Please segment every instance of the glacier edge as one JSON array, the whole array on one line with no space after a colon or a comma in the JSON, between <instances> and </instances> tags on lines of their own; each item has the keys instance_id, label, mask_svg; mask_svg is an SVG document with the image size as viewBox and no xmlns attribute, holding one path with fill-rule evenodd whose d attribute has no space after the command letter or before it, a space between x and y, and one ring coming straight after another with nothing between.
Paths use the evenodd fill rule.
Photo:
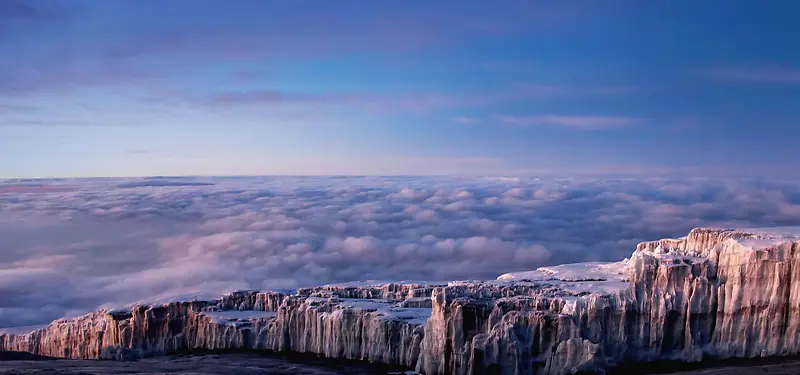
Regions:
<instances>
[{"instance_id":1,"label":"glacier edge","mask_svg":"<svg viewBox=\"0 0 800 375\"><path fill-rule=\"evenodd\" d=\"M611 263L592 262L539 268L534 271L508 273L487 281L347 283L300 289L295 293L237 291L215 299L144 304L125 309L103 310L73 319L58 320L45 327L32 327L30 333L20 329L0 330L0 349L73 359L126 359L199 349L252 349L314 353L333 358L356 359L402 366L426 374L570 374L578 372L603 372L623 362L670 360L697 362L710 358L782 356L800 354L800 228L732 229L696 228L685 237L640 243L629 259Z\"/></svg>"}]
</instances>

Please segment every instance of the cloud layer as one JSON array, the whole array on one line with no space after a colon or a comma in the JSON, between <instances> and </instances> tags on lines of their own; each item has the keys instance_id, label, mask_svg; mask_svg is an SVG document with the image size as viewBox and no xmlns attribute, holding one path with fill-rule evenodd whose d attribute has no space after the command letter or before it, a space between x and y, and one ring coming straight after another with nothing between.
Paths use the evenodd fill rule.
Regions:
<instances>
[{"instance_id":1,"label":"cloud layer","mask_svg":"<svg viewBox=\"0 0 800 375\"><path fill-rule=\"evenodd\" d=\"M0 188L0 327L44 323L53 319L131 302L197 292L219 293L240 288L277 289L362 279L418 279L435 280L493 278L502 273L566 262L620 259L628 255L639 241L682 235L696 226L763 226L800 224L800 184L723 180L619 179L615 180L484 178L274 178L184 178L5 181Z\"/></svg>"}]
</instances>

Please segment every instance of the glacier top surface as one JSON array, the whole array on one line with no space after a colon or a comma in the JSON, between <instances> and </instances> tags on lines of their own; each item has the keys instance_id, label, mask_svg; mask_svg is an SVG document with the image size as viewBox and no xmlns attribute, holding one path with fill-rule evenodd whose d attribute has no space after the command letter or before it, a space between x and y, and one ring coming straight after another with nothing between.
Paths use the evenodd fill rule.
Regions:
<instances>
[{"instance_id":1,"label":"glacier top surface","mask_svg":"<svg viewBox=\"0 0 800 375\"><path fill-rule=\"evenodd\" d=\"M379 287L391 284L414 285L430 285L443 286L448 284L448 281L436 281L414 280L361 280L357 281L354 281L321 285L322 287L333 288L356 288Z\"/></svg>"},{"instance_id":2,"label":"glacier top surface","mask_svg":"<svg viewBox=\"0 0 800 375\"><path fill-rule=\"evenodd\" d=\"M757 238L746 238L736 239L735 241L747 249L752 250L760 250L774 248L786 242L791 242L800 241L800 227L772 227L768 228L743 228L735 230L746 235L755 235Z\"/></svg>"},{"instance_id":3,"label":"glacier top surface","mask_svg":"<svg viewBox=\"0 0 800 375\"><path fill-rule=\"evenodd\" d=\"M339 306L346 308L352 308L364 310L376 310L394 304L394 301L378 299L339 299Z\"/></svg>"},{"instance_id":4,"label":"glacier top surface","mask_svg":"<svg viewBox=\"0 0 800 375\"><path fill-rule=\"evenodd\" d=\"M346 309L352 309L370 311L378 320L397 320L412 324L416 324L420 325L425 323L432 313L432 308L417 308L397 307L397 301L377 299L351 299L347 298L337 299L330 299L315 297L308 297L305 302L314 303L324 303L334 300L338 308L328 314L340 314Z\"/></svg>"},{"instance_id":5,"label":"glacier top surface","mask_svg":"<svg viewBox=\"0 0 800 375\"><path fill-rule=\"evenodd\" d=\"M101 310L106 310L111 313L116 312L122 312L129 311L137 306L154 306L167 305L171 303L184 302L207 301L214 301L229 293L221 294L202 292L196 293L168 294L123 305L107 304L100 307Z\"/></svg>"},{"instance_id":6,"label":"glacier top surface","mask_svg":"<svg viewBox=\"0 0 800 375\"><path fill-rule=\"evenodd\" d=\"M500 276L496 279L501 282L526 281L555 284L561 289L573 295L604 294L619 292L629 287L629 283L626 268L628 263L628 259L617 262L591 262L567 264L554 266L542 267L532 271L527 271L507 273Z\"/></svg>"},{"instance_id":7,"label":"glacier top surface","mask_svg":"<svg viewBox=\"0 0 800 375\"><path fill-rule=\"evenodd\" d=\"M390 307L392 308L379 309L375 314L378 319L383 320L400 320L412 324L418 324L420 325L425 324L432 314L432 308L408 308Z\"/></svg>"},{"instance_id":8,"label":"glacier top surface","mask_svg":"<svg viewBox=\"0 0 800 375\"><path fill-rule=\"evenodd\" d=\"M208 316L216 321L217 323L222 324L234 321L247 321L261 319L273 318L277 316L277 312L272 312L249 310L227 310L225 311L203 311L202 314Z\"/></svg>"},{"instance_id":9,"label":"glacier top surface","mask_svg":"<svg viewBox=\"0 0 800 375\"><path fill-rule=\"evenodd\" d=\"M737 232L749 233L750 234L755 234L765 238L769 238L800 239L800 226L788 226L786 227L776 227L754 228L744 228L736 229Z\"/></svg>"},{"instance_id":10,"label":"glacier top surface","mask_svg":"<svg viewBox=\"0 0 800 375\"><path fill-rule=\"evenodd\" d=\"M500 280L520 280L543 281L548 280L571 281L594 281L607 280L609 281L625 279L625 267L628 261L622 261L618 262L591 262L567 264L553 266L541 267L532 271L523 271L503 274L496 279Z\"/></svg>"},{"instance_id":11,"label":"glacier top surface","mask_svg":"<svg viewBox=\"0 0 800 375\"><path fill-rule=\"evenodd\" d=\"M793 242L793 239L783 238L759 238L755 239L740 239L735 241L744 247L749 250L761 250L775 248L780 245L784 243Z\"/></svg>"},{"instance_id":12,"label":"glacier top surface","mask_svg":"<svg viewBox=\"0 0 800 375\"><path fill-rule=\"evenodd\" d=\"M213 301L219 299L222 295L215 293L200 292L196 293L174 294L161 296L151 299L138 301L128 306L143 305L163 305L176 302L203 301Z\"/></svg>"}]
</instances>

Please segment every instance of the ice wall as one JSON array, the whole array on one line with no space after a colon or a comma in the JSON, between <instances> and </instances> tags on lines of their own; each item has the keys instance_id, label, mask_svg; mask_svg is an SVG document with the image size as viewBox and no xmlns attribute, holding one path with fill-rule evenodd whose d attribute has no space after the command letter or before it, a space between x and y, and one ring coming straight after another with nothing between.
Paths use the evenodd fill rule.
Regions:
<instances>
[{"instance_id":1,"label":"ice wall","mask_svg":"<svg viewBox=\"0 0 800 375\"><path fill-rule=\"evenodd\" d=\"M641 243L629 259L613 263L587 263L540 268L534 271L505 274L495 280L440 283L420 282L360 282L301 289L295 294L249 291L235 292L213 301L176 302L157 305L140 305L121 310L96 312L76 319L62 320L28 333L0 333L0 350L14 350L59 357L124 359L195 349L245 348L316 353L328 357L366 360L404 366L425 374L569 374L579 372L602 372L622 362L664 360L697 361L714 358L791 355L800 353L800 273L797 254L800 247L800 228L726 229L694 229L686 237Z\"/></svg>"}]
</instances>

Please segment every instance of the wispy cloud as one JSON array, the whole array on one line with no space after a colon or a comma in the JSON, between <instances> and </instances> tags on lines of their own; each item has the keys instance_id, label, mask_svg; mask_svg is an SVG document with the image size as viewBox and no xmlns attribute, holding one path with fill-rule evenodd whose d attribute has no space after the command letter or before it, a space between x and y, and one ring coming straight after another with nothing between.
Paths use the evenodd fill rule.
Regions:
<instances>
[{"instance_id":1,"label":"wispy cloud","mask_svg":"<svg viewBox=\"0 0 800 375\"><path fill-rule=\"evenodd\" d=\"M0 72L0 96L14 97L34 93L58 91L62 92L77 89L97 87L114 87L135 86L140 84L145 80L162 76L168 72L147 69L137 64L124 61L107 61L101 60L96 64L86 64L67 54L62 56L58 54L54 57L29 61L24 65L12 66Z\"/></svg>"},{"instance_id":2,"label":"wispy cloud","mask_svg":"<svg viewBox=\"0 0 800 375\"><path fill-rule=\"evenodd\" d=\"M497 117L497 120L505 124L517 126L551 126L571 128L586 130L592 130L625 127L641 124L644 120L639 118L622 116L574 116L552 115L530 116L518 116L502 115Z\"/></svg>"},{"instance_id":3,"label":"wispy cloud","mask_svg":"<svg viewBox=\"0 0 800 375\"><path fill-rule=\"evenodd\" d=\"M52 119L43 118L39 119L35 118L30 118L26 119L4 119L0 120L0 126L42 127L71 126L91 126L94 124L86 122L74 120Z\"/></svg>"},{"instance_id":4,"label":"wispy cloud","mask_svg":"<svg viewBox=\"0 0 800 375\"><path fill-rule=\"evenodd\" d=\"M15 63L0 70L0 95L76 87L118 86L140 81L143 76L174 76L176 66L184 67L190 59L192 67L217 66L225 62L258 61L268 57L273 61L315 60L334 56L365 55L382 56L419 51L435 46L485 37L524 33L541 28L563 27L568 21L583 17L582 13L568 7L549 6L514 0L497 2L488 8L480 1L467 1L454 8L450 2L434 0L418 4L397 3L365 6L359 3L357 13L346 7L354 5L334 5L326 1L315 2L306 9L256 2L229 3L207 2L183 9L176 2L157 9L145 6L136 1L120 1L108 8L116 15L124 15L126 21L117 23L114 30L101 38L84 38L76 34L70 37L80 43L50 44L58 33L71 35L81 28L69 26L92 21L94 2L72 2L0 0L0 38L5 31L29 47L14 49ZM28 38L40 21L49 23L50 38L32 49Z\"/></svg>"},{"instance_id":5,"label":"wispy cloud","mask_svg":"<svg viewBox=\"0 0 800 375\"><path fill-rule=\"evenodd\" d=\"M800 84L800 68L757 67L759 68L724 68L714 69L708 73L711 77L719 80L741 82L772 84Z\"/></svg>"},{"instance_id":6,"label":"wispy cloud","mask_svg":"<svg viewBox=\"0 0 800 375\"><path fill-rule=\"evenodd\" d=\"M221 107L225 107L245 105L271 106L288 105L319 106L339 106L354 107L365 110L374 111L427 111L437 108L462 106L479 102L483 98L467 98L441 93L393 93L389 94L364 92L345 92L311 93L292 92L268 90L255 90L251 91L218 93L205 98L205 104Z\"/></svg>"},{"instance_id":7,"label":"wispy cloud","mask_svg":"<svg viewBox=\"0 0 800 375\"><path fill-rule=\"evenodd\" d=\"M101 118L89 120L69 119L60 119L47 116L39 118L33 117L0 119L0 127L125 127L139 125L135 122L126 120L112 119L107 119Z\"/></svg>"},{"instance_id":8,"label":"wispy cloud","mask_svg":"<svg viewBox=\"0 0 800 375\"><path fill-rule=\"evenodd\" d=\"M0 103L0 114L19 113L28 113L35 112L39 109L37 107L28 105L4 104Z\"/></svg>"},{"instance_id":9,"label":"wispy cloud","mask_svg":"<svg viewBox=\"0 0 800 375\"><path fill-rule=\"evenodd\" d=\"M638 92L639 88L631 86L573 86L551 85L524 83L518 86L517 91L521 94L525 94L531 96L563 96L586 95L619 94L624 94Z\"/></svg>"},{"instance_id":10,"label":"wispy cloud","mask_svg":"<svg viewBox=\"0 0 800 375\"><path fill-rule=\"evenodd\" d=\"M336 102L343 98L331 95L317 94L311 94L271 90L254 90L250 91L224 92L212 95L206 99L208 104L219 105L230 105L253 104L263 105L293 103L307 103L305 104L317 103Z\"/></svg>"},{"instance_id":11,"label":"wispy cloud","mask_svg":"<svg viewBox=\"0 0 800 375\"><path fill-rule=\"evenodd\" d=\"M473 94L459 94L432 92L405 92L385 93L363 92L337 92L309 93L273 90L260 90L219 92L204 98L202 104L223 107L245 105L270 106L300 104L306 106L317 105L357 107L361 109L380 111L427 111L439 108L449 108L483 106L507 103L521 102L543 98L579 95L613 94L634 92L637 88L621 86L571 87L551 85L529 84L519 84L504 89ZM474 124L482 121L476 117L459 116L452 119L455 123Z\"/></svg>"},{"instance_id":12,"label":"wispy cloud","mask_svg":"<svg viewBox=\"0 0 800 375\"><path fill-rule=\"evenodd\" d=\"M481 119L474 117L461 116L457 116L457 117L452 118L452 121L456 123L469 125L472 124L476 124L481 122Z\"/></svg>"}]
</instances>

